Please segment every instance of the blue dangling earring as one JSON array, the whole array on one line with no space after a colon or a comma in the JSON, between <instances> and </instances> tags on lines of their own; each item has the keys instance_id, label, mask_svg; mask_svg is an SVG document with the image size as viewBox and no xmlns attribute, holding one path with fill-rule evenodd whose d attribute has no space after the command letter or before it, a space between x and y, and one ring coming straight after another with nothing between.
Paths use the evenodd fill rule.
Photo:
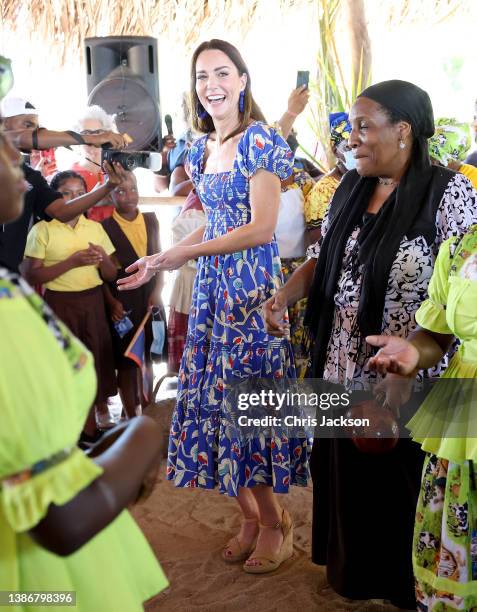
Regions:
<instances>
[{"instance_id":1,"label":"blue dangling earring","mask_svg":"<svg viewBox=\"0 0 477 612\"><path fill-rule=\"evenodd\" d=\"M204 120L210 115L205 110L201 104L202 103L198 102L196 112L197 110L197 114L200 119Z\"/></svg>"},{"instance_id":2,"label":"blue dangling earring","mask_svg":"<svg viewBox=\"0 0 477 612\"><path fill-rule=\"evenodd\" d=\"M239 100L239 112L243 113L244 111L244 102L245 94L243 89L240 93Z\"/></svg>"}]
</instances>

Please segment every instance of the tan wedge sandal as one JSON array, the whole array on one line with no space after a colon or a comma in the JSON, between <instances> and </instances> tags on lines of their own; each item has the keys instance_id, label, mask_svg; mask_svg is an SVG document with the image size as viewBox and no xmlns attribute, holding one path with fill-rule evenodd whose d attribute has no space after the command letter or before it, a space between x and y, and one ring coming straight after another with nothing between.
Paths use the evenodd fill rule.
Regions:
<instances>
[{"instance_id":1,"label":"tan wedge sandal","mask_svg":"<svg viewBox=\"0 0 477 612\"><path fill-rule=\"evenodd\" d=\"M237 536L235 536L229 540L222 551L222 559L229 563L235 563L247 559L253 551L255 547L258 536L258 532L251 546L246 549L242 547ZM243 519L243 522L248 523L255 523L259 526L259 522L257 518L251 518L247 519ZM230 554L226 554L229 550Z\"/></svg>"},{"instance_id":2,"label":"tan wedge sandal","mask_svg":"<svg viewBox=\"0 0 477 612\"><path fill-rule=\"evenodd\" d=\"M293 553L293 524L289 514L284 508L282 511L282 520L273 525L264 525L260 524L260 529L266 528L273 529L277 529L281 528L283 535L283 541L279 553L263 553L259 556L250 555L249 559L258 561L258 565L250 565L244 564L243 568L245 572L253 574L262 574L271 572L276 570L283 562L292 557Z\"/></svg>"}]
</instances>

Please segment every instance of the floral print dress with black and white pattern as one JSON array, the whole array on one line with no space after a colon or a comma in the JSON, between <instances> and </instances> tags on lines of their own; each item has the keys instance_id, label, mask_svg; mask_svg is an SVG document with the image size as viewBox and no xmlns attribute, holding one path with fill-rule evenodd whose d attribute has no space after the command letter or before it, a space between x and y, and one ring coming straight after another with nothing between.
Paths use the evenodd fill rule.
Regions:
<instances>
[{"instance_id":1,"label":"floral print dress with black and white pattern","mask_svg":"<svg viewBox=\"0 0 477 612\"><path fill-rule=\"evenodd\" d=\"M416 328L415 313L427 296L427 289L440 245L449 237L462 235L468 227L477 222L477 195L468 179L457 173L450 181L439 204L436 217L436 240L429 246L421 235L411 240L403 237L390 273L385 299L382 328L382 334L406 337ZM362 279L361 273L356 280L353 273L352 255L360 229L358 225L348 238L343 264L335 297L335 312L323 378L358 389L377 376L365 366L372 355L372 349L356 331L356 319L358 310ZM316 243L308 248L308 256L318 258L320 246ZM322 227L322 237L326 234L329 224L329 218L326 214ZM433 376L439 376L442 364L428 373Z\"/></svg>"}]
</instances>

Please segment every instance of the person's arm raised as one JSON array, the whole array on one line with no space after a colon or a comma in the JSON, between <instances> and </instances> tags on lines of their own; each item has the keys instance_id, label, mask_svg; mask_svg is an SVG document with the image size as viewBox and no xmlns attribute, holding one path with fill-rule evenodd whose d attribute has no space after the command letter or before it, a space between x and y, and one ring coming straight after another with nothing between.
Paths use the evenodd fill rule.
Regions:
<instances>
[{"instance_id":1,"label":"person's arm raised","mask_svg":"<svg viewBox=\"0 0 477 612\"><path fill-rule=\"evenodd\" d=\"M287 109L277 123L281 127L283 138L286 140L290 134L294 123L298 115L301 114L307 105L310 94L309 90L305 85L293 90L289 96Z\"/></svg>"},{"instance_id":2,"label":"person's arm raised","mask_svg":"<svg viewBox=\"0 0 477 612\"><path fill-rule=\"evenodd\" d=\"M125 171L119 163L114 162L112 165L104 161L103 168L107 174L108 178L107 182L82 196L76 198L67 202L63 199L58 199L52 202L45 210L48 215L64 223L70 221L77 216L84 213L90 208L103 199L123 181L127 178Z\"/></svg>"},{"instance_id":3,"label":"person's arm raised","mask_svg":"<svg viewBox=\"0 0 477 612\"><path fill-rule=\"evenodd\" d=\"M28 151L33 149L42 150L64 146L68 147L73 145L84 144L99 147L104 144L109 144L111 148L120 149L124 148L130 140L122 134L106 131L100 134L92 134L84 135L62 131L55 131L44 129L27 129L25 130L11 130L6 132L15 146L21 150Z\"/></svg>"}]
</instances>

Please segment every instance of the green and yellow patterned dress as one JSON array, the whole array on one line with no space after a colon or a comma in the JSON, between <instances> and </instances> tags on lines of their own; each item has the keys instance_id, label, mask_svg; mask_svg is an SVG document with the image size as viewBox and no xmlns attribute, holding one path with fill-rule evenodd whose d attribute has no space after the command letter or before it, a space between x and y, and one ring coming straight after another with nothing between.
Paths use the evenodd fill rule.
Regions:
<instances>
[{"instance_id":1,"label":"green and yellow patterned dress","mask_svg":"<svg viewBox=\"0 0 477 612\"><path fill-rule=\"evenodd\" d=\"M413 437L428 454L423 469L422 485L417 509L413 547L413 561L418 611L441 612L457 610L471 610L477 607L477 497L476 484L477 438L471 437L477 430L477 393L472 384L438 387L431 392L409 424ZM416 320L421 327L440 334L453 334L462 342L442 378L477 379L477 226L473 226L463 238L451 238L442 244L429 287L429 296L416 313ZM463 434L456 436L456 422L465 425ZM462 402L463 387L467 395Z\"/></svg>"},{"instance_id":2,"label":"green and yellow patterned dress","mask_svg":"<svg viewBox=\"0 0 477 612\"><path fill-rule=\"evenodd\" d=\"M167 580L142 533L127 511L123 511L115 520L77 551L66 557L59 557L36 544L28 533L46 514L50 504L64 505L102 474L102 469L75 446L96 391L96 379L91 355L58 319L36 293L17 275L0 268L0 462L0 591L76 591L76 611L83 612L143 611L142 603L167 587ZM19 603L7 609L17 611L52 610L51 606L31 605Z\"/></svg>"}]
</instances>

